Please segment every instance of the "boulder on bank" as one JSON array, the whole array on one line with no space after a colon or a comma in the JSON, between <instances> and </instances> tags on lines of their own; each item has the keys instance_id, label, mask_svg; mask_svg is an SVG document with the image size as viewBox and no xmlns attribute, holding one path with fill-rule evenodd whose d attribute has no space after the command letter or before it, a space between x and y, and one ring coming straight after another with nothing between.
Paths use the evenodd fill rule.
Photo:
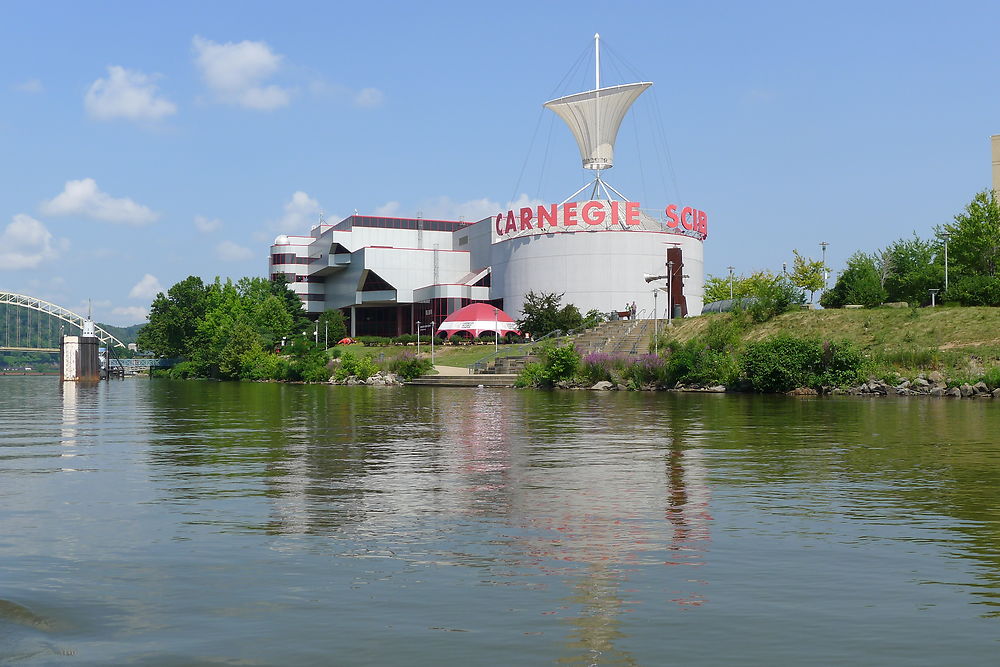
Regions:
<instances>
[{"instance_id":1,"label":"boulder on bank","mask_svg":"<svg viewBox=\"0 0 1000 667\"><path fill-rule=\"evenodd\" d=\"M381 371L366 379L361 379L355 376L349 376L343 380L338 381L335 376L330 376L329 383L331 384L351 386L363 385L374 386L400 386L404 384L402 380L394 373Z\"/></svg>"},{"instance_id":2,"label":"boulder on bank","mask_svg":"<svg viewBox=\"0 0 1000 667\"><path fill-rule=\"evenodd\" d=\"M596 383L590 388L593 390L610 390L614 388L614 383L607 381L600 381Z\"/></svg>"}]
</instances>

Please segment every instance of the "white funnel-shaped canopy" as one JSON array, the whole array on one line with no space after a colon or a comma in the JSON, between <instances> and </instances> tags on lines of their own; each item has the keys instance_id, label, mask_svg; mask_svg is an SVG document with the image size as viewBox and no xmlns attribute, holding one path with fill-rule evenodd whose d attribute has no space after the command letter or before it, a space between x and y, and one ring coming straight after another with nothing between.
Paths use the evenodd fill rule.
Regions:
<instances>
[{"instance_id":1,"label":"white funnel-shaped canopy","mask_svg":"<svg viewBox=\"0 0 1000 667\"><path fill-rule=\"evenodd\" d=\"M652 83L647 81L597 89L564 97L547 102L544 106L557 114L566 122L576 139L581 155L584 168L598 170L607 169L613 167L614 146L620 125L630 106Z\"/></svg>"}]
</instances>

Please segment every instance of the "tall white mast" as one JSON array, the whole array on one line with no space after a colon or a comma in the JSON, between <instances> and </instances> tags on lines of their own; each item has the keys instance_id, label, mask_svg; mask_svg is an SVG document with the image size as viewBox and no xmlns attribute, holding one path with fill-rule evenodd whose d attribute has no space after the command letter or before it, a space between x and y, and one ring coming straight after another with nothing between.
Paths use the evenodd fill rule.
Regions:
<instances>
[{"instance_id":1,"label":"tall white mast","mask_svg":"<svg viewBox=\"0 0 1000 667\"><path fill-rule=\"evenodd\" d=\"M600 62L599 39L600 38L599 33L595 33L594 40L595 38L595 82L596 80L595 90L600 88Z\"/></svg>"},{"instance_id":2,"label":"tall white mast","mask_svg":"<svg viewBox=\"0 0 1000 667\"><path fill-rule=\"evenodd\" d=\"M595 117L595 126L598 137L600 135L600 74L600 58L599 33L595 33L595 103L594 107ZM598 170L595 178L593 190L589 199L596 199L599 193L601 182L600 170Z\"/></svg>"}]
</instances>

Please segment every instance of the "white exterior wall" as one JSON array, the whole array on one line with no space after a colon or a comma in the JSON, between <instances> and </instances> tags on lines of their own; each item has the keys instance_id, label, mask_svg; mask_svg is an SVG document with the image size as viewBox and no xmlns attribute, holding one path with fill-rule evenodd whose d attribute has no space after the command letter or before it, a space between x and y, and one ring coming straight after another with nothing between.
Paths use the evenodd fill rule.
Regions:
<instances>
[{"instance_id":1,"label":"white exterior wall","mask_svg":"<svg viewBox=\"0 0 1000 667\"><path fill-rule=\"evenodd\" d=\"M271 253L288 253L320 259L314 264L276 265L271 271L304 275L322 270L326 276L324 283L291 283L296 294L325 293L326 300L307 303L309 313L372 302L373 297L386 300L380 302L404 304L436 297L467 296L477 300L504 299L504 310L514 318L520 315L525 295L530 291L564 293L563 304L575 304L583 313L593 308L602 312L618 311L634 301L645 317L652 317L654 287L666 288L666 280L646 284L642 274L664 275L667 249L675 244L683 250L685 292L689 315L700 315L703 305L703 241L688 235L643 229L587 229L532 234L493 242L493 218L488 218L455 232L426 231L358 226L346 231L315 227L312 237L282 237L271 249ZM359 291L367 268L397 288L394 301L390 292L368 293L364 302ZM457 285L469 273L492 266L491 288L477 288ZM329 249L334 242L350 251L351 262L334 268L329 265ZM662 289L657 302L660 318L667 316L667 294ZM437 280L434 274L434 255L438 258Z\"/></svg>"},{"instance_id":2,"label":"white exterior wall","mask_svg":"<svg viewBox=\"0 0 1000 667\"><path fill-rule=\"evenodd\" d=\"M592 309L604 312L624 310L626 303L635 302L638 310L650 318L654 304L653 291L655 286L666 287L666 280L647 284L642 274L665 275L666 249L677 243L683 251L685 293L689 315L699 315L702 309L704 277L702 241L685 235L662 232L597 230L532 235L501 241L492 246L493 268L491 297L504 299L504 310L516 318L520 314L525 295L530 291L564 293L563 304L575 304L582 313ZM657 305L661 317L666 317L667 295L661 291Z\"/></svg>"}]
</instances>

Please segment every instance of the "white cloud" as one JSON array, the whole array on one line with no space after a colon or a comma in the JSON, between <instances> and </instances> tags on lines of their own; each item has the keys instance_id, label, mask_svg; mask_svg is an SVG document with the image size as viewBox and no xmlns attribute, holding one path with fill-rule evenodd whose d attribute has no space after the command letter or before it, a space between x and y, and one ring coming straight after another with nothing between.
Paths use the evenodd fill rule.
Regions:
<instances>
[{"instance_id":1,"label":"white cloud","mask_svg":"<svg viewBox=\"0 0 1000 667\"><path fill-rule=\"evenodd\" d=\"M43 262L57 258L68 246L66 239L55 239L42 222L24 214L16 214L0 235L0 270L17 270L36 267Z\"/></svg>"},{"instance_id":2,"label":"white cloud","mask_svg":"<svg viewBox=\"0 0 1000 667\"><path fill-rule=\"evenodd\" d=\"M229 240L225 240L217 245L216 250L218 257L224 261L241 261L250 259L254 256L254 252L248 248L237 244Z\"/></svg>"},{"instance_id":3,"label":"white cloud","mask_svg":"<svg viewBox=\"0 0 1000 667\"><path fill-rule=\"evenodd\" d=\"M540 200L531 198L522 193L514 200L503 205L488 198L475 199L462 202L457 202L446 196L440 196L436 198L424 201L421 206L423 217L430 219L462 220L474 222L507 210L541 205L547 203Z\"/></svg>"},{"instance_id":4,"label":"white cloud","mask_svg":"<svg viewBox=\"0 0 1000 667\"><path fill-rule=\"evenodd\" d=\"M356 90L340 84L331 83L318 78L309 84L309 90L315 95L351 104L360 108L376 108L382 106L385 101L385 94L379 88L367 87L360 90Z\"/></svg>"},{"instance_id":5,"label":"white cloud","mask_svg":"<svg viewBox=\"0 0 1000 667\"><path fill-rule=\"evenodd\" d=\"M129 224L138 226L154 222L160 216L147 207L139 204L128 198L114 198L99 190L94 179L85 179L67 181L63 192L50 200L42 202L40 209L45 215L60 216L68 216L75 215L108 222Z\"/></svg>"},{"instance_id":6,"label":"white cloud","mask_svg":"<svg viewBox=\"0 0 1000 667\"><path fill-rule=\"evenodd\" d=\"M284 233L303 234L318 222L321 209L317 200L310 197L304 191L296 191L284 206L284 214L281 219L272 222L271 226L274 231Z\"/></svg>"},{"instance_id":7,"label":"white cloud","mask_svg":"<svg viewBox=\"0 0 1000 667\"><path fill-rule=\"evenodd\" d=\"M210 219L204 216L198 215L194 219L195 226L201 233L209 233L217 231L222 227L223 223L221 220L216 218Z\"/></svg>"},{"instance_id":8,"label":"white cloud","mask_svg":"<svg viewBox=\"0 0 1000 667\"><path fill-rule=\"evenodd\" d=\"M14 89L20 92L32 94L37 94L44 91L44 87L40 80L36 78L31 78L15 85Z\"/></svg>"},{"instance_id":9,"label":"white cloud","mask_svg":"<svg viewBox=\"0 0 1000 667\"><path fill-rule=\"evenodd\" d=\"M383 92L375 88L364 88L354 96L354 104L359 107L366 108L373 108L381 106L384 102L385 96Z\"/></svg>"},{"instance_id":10,"label":"white cloud","mask_svg":"<svg viewBox=\"0 0 1000 667\"><path fill-rule=\"evenodd\" d=\"M263 82L279 70L284 57L273 52L265 42L244 41L237 43L229 42L222 45L196 35L192 42L195 53L195 62L206 84L214 95L217 101L259 110L269 110L288 105L290 101L291 91L273 84L266 86Z\"/></svg>"},{"instance_id":11,"label":"white cloud","mask_svg":"<svg viewBox=\"0 0 1000 667\"><path fill-rule=\"evenodd\" d=\"M129 298L135 298L152 299L160 292L165 291L158 279L154 276L147 273L132 287L129 293Z\"/></svg>"},{"instance_id":12,"label":"white cloud","mask_svg":"<svg viewBox=\"0 0 1000 667\"><path fill-rule=\"evenodd\" d=\"M377 216L393 217L399 212L401 204L397 201L390 201L378 207L374 210L374 215Z\"/></svg>"},{"instance_id":13,"label":"white cloud","mask_svg":"<svg viewBox=\"0 0 1000 667\"><path fill-rule=\"evenodd\" d=\"M135 323L146 321L148 318L148 311L145 307L137 306L120 306L112 309L111 314L125 318L128 322Z\"/></svg>"},{"instance_id":14,"label":"white cloud","mask_svg":"<svg viewBox=\"0 0 1000 667\"><path fill-rule=\"evenodd\" d=\"M153 82L156 77L118 66L108 66L108 79L99 78L90 87L84 96L84 106L91 117L100 120L108 120L123 119L137 121L155 121L177 112L177 105L162 97L157 97L157 87Z\"/></svg>"}]
</instances>

